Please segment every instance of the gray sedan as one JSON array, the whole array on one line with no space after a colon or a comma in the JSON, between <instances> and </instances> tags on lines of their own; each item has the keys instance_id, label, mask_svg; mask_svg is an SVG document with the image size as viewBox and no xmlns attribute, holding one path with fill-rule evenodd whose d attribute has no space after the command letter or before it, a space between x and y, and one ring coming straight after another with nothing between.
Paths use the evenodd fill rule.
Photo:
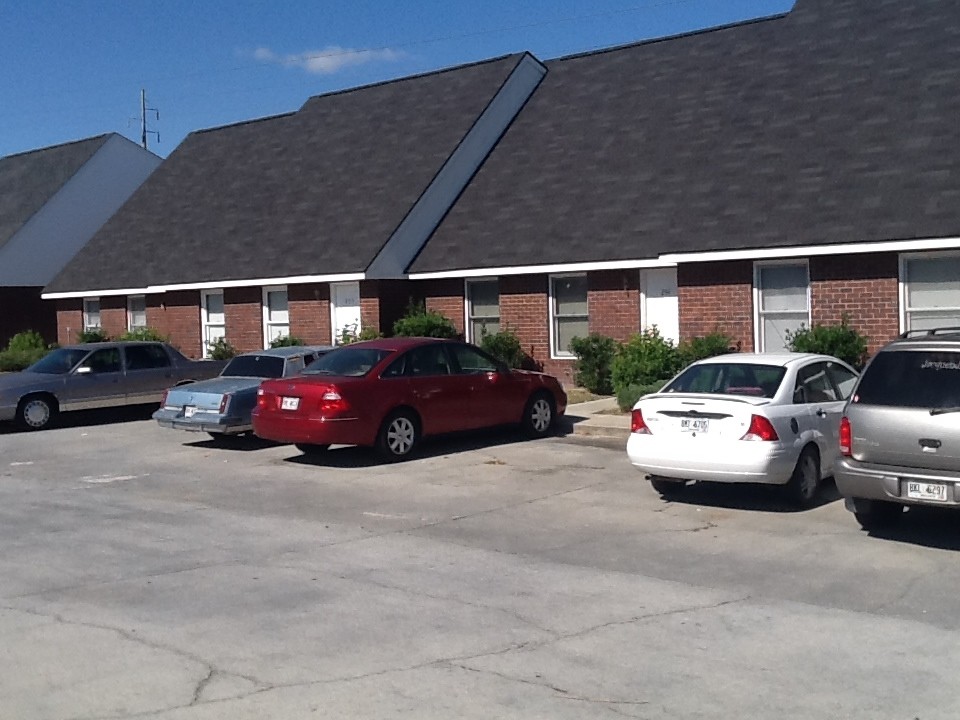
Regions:
<instances>
[{"instance_id":1,"label":"gray sedan","mask_svg":"<svg viewBox=\"0 0 960 720\"><path fill-rule=\"evenodd\" d=\"M333 348L325 346L295 346L255 351L239 355L230 360L219 377L207 381L170 389L165 395L160 408L152 415L162 427L208 433L216 437L224 435L245 433L252 430L251 413L257 399L257 391L262 380L297 375L304 367Z\"/></svg>"},{"instance_id":2,"label":"gray sedan","mask_svg":"<svg viewBox=\"0 0 960 720\"><path fill-rule=\"evenodd\" d=\"M18 424L27 429L35 430L47 427L56 420L58 413L65 411L159 402L165 389L177 384L207 379L217 374L224 365L218 361L192 361L167 344L159 342L110 342L80 344L58 348L24 371L0 376L0 421L16 420Z\"/></svg>"}]
</instances>

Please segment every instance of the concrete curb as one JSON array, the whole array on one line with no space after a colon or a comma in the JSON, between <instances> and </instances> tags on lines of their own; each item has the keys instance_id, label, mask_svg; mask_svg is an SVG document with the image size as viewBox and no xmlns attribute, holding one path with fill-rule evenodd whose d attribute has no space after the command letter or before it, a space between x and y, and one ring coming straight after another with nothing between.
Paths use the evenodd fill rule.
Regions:
<instances>
[{"instance_id":1,"label":"concrete curb","mask_svg":"<svg viewBox=\"0 0 960 720\"><path fill-rule=\"evenodd\" d=\"M602 399L579 403L568 406L566 414L566 419L573 435L621 440L625 444L630 432L630 416L626 414L616 414L609 412L617 409L617 404L615 398L602 398Z\"/></svg>"}]
</instances>

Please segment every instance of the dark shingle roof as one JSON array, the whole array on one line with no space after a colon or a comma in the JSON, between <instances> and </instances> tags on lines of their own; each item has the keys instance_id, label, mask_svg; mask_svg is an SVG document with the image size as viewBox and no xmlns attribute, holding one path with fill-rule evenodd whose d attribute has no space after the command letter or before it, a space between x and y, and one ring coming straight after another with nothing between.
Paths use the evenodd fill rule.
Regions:
<instances>
[{"instance_id":1,"label":"dark shingle roof","mask_svg":"<svg viewBox=\"0 0 960 720\"><path fill-rule=\"evenodd\" d=\"M411 267L411 272L649 258L665 253L960 235L960 4L938 0L798 0L790 14L751 23L550 62L545 80Z\"/></svg>"},{"instance_id":2,"label":"dark shingle roof","mask_svg":"<svg viewBox=\"0 0 960 720\"><path fill-rule=\"evenodd\" d=\"M457 68L312 98L296 113L191 134L154 173L47 288L47 292L66 292L364 271L458 145L523 56L518 54Z\"/></svg>"},{"instance_id":3,"label":"dark shingle roof","mask_svg":"<svg viewBox=\"0 0 960 720\"><path fill-rule=\"evenodd\" d=\"M103 145L109 138L110 134L106 134L82 140L0 158L0 247L6 244L77 172Z\"/></svg>"}]
</instances>

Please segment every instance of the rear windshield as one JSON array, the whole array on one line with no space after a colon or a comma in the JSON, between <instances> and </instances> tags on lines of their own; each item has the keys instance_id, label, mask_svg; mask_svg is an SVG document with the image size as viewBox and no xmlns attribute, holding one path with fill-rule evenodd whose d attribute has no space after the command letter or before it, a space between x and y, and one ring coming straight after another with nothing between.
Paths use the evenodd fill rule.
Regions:
<instances>
[{"instance_id":1,"label":"rear windshield","mask_svg":"<svg viewBox=\"0 0 960 720\"><path fill-rule=\"evenodd\" d=\"M62 348L54 350L27 369L31 372L46 374L66 374L82 360L88 355L90 351L86 349L66 348Z\"/></svg>"},{"instance_id":2,"label":"rear windshield","mask_svg":"<svg viewBox=\"0 0 960 720\"><path fill-rule=\"evenodd\" d=\"M303 371L302 375L329 375L358 377L366 375L385 358L392 354L391 350L351 347L347 346L331 351L311 364Z\"/></svg>"},{"instance_id":3,"label":"rear windshield","mask_svg":"<svg viewBox=\"0 0 960 720\"><path fill-rule=\"evenodd\" d=\"M865 371L852 399L853 403L876 405L935 409L960 407L960 353L944 351L910 350L892 350L879 353Z\"/></svg>"},{"instance_id":4,"label":"rear windshield","mask_svg":"<svg viewBox=\"0 0 960 720\"><path fill-rule=\"evenodd\" d=\"M283 377L284 359L280 357L264 355L242 355L232 358L221 373L222 376L276 378Z\"/></svg>"},{"instance_id":5,"label":"rear windshield","mask_svg":"<svg viewBox=\"0 0 960 720\"><path fill-rule=\"evenodd\" d=\"M724 394L771 398L775 396L786 372L785 367L777 366L729 362L731 363L714 363L696 364L689 367L660 391L664 393L682 392L687 393Z\"/></svg>"}]
</instances>

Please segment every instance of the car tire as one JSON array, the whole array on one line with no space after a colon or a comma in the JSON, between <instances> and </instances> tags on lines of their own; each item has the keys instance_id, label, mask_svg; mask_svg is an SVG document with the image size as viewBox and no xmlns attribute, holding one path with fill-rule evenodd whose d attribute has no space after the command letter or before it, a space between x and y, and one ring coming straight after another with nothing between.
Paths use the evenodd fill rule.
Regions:
<instances>
[{"instance_id":1,"label":"car tire","mask_svg":"<svg viewBox=\"0 0 960 720\"><path fill-rule=\"evenodd\" d=\"M679 495L686 489L687 485L686 481L667 478L660 476L650 476L649 481L654 490L659 493L662 497L667 498L673 497Z\"/></svg>"},{"instance_id":2,"label":"car tire","mask_svg":"<svg viewBox=\"0 0 960 720\"><path fill-rule=\"evenodd\" d=\"M892 502L876 500L869 500L854 498L852 502L854 515L862 529L869 532L889 529L897 525L903 516L904 508L901 504Z\"/></svg>"},{"instance_id":3,"label":"car tire","mask_svg":"<svg viewBox=\"0 0 960 720\"><path fill-rule=\"evenodd\" d=\"M307 456L319 456L324 454L329 449L329 445L322 444L318 444L296 443L295 446L300 452Z\"/></svg>"},{"instance_id":4,"label":"car tire","mask_svg":"<svg viewBox=\"0 0 960 720\"><path fill-rule=\"evenodd\" d=\"M547 392L537 392L530 397L525 407L521 423L522 429L525 435L532 438L544 437L550 433L553 427L556 415L553 400Z\"/></svg>"},{"instance_id":5,"label":"car tire","mask_svg":"<svg viewBox=\"0 0 960 720\"><path fill-rule=\"evenodd\" d=\"M22 399L18 405L16 413L16 421L19 426L28 430L40 430L50 427L56 420L58 413L58 406L56 400L48 395L32 395Z\"/></svg>"},{"instance_id":6,"label":"car tire","mask_svg":"<svg viewBox=\"0 0 960 720\"><path fill-rule=\"evenodd\" d=\"M808 446L802 451L786 487L788 495L792 503L801 508L807 508L814 504L818 495L821 481L820 470L820 460L818 452L813 448Z\"/></svg>"},{"instance_id":7,"label":"car tire","mask_svg":"<svg viewBox=\"0 0 960 720\"><path fill-rule=\"evenodd\" d=\"M420 427L418 418L411 412L406 410L392 412L384 421L378 433L377 442L377 451L387 460L393 462L405 460L412 456L419 443L420 437Z\"/></svg>"}]
</instances>

